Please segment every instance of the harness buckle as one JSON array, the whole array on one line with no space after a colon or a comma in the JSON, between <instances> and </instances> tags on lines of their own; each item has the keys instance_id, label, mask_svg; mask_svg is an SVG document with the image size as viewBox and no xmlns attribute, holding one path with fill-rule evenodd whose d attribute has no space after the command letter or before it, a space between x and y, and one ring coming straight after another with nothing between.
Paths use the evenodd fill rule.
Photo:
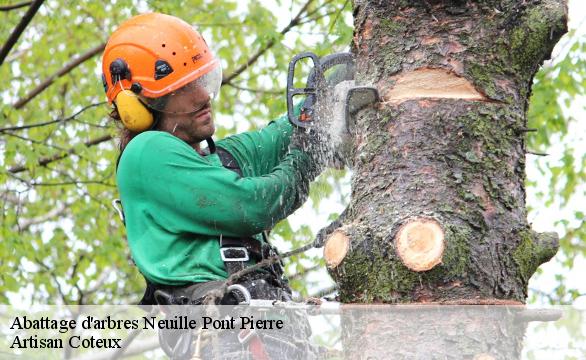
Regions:
<instances>
[{"instance_id":1,"label":"harness buckle","mask_svg":"<svg viewBox=\"0 0 586 360\"><path fill-rule=\"evenodd\" d=\"M222 247L224 248L220 248L221 259L225 262L242 262L249 261L249 254L248 250L244 247ZM226 253L229 251L236 251L241 253L233 257L234 254L230 254Z\"/></svg>"}]
</instances>

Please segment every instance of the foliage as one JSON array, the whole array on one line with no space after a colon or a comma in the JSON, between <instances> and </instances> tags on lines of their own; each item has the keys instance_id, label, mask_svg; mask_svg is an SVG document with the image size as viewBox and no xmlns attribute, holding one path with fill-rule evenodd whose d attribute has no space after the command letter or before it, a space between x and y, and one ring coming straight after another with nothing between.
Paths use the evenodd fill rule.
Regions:
<instances>
[{"instance_id":1,"label":"foliage","mask_svg":"<svg viewBox=\"0 0 586 360\"><path fill-rule=\"evenodd\" d=\"M0 303L7 303L9 294L20 293L14 299L22 298L33 303L133 303L139 299L144 283L131 261L125 238L124 228L110 205L111 200L118 197L115 182L116 140L105 140L88 147L86 142L106 136L116 137L119 127L108 118L108 105L92 106L74 118L25 129L7 129L16 126L29 125L67 118L89 105L105 101L100 78L100 53L62 76L58 76L50 86L19 110L12 105L25 97L44 80L51 77L73 59L102 43L120 22L140 12L155 11L177 15L198 28L222 62L225 77L230 75L259 52L261 57L222 87L221 96L213 106L221 126L216 135L220 138L235 132L263 126L284 112L286 71L290 57L302 51L315 50L320 55L333 51L342 51L349 42L352 30L344 21L349 11L349 2L342 0L319 2L311 0L293 0L287 15L274 12L275 4L254 0L243 2L233 0L211 1L164 1L113 0L98 2L88 0L73 2L58 0L45 2L0 68L0 76L4 79L2 89L0 144L3 169L0 173L1 192ZM4 43L27 9L23 8L2 13L0 42ZM284 221L275 232L288 239L294 239L293 246L313 238L306 226L294 230ZM63 157L40 167L39 160L52 157ZM297 15L297 23L292 24L286 34L280 34ZM23 171L11 171L23 165Z\"/></svg>"},{"instance_id":2,"label":"foliage","mask_svg":"<svg viewBox=\"0 0 586 360\"><path fill-rule=\"evenodd\" d=\"M560 250L553 260L561 271L553 276L557 284L552 291L537 289L530 295L533 301L539 299L555 304L570 304L578 297L584 295L584 289L574 289L566 285L566 278L569 270L573 269L575 258L586 256L586 230L583 203L586 180L586 153L583 146L584 139L578 135L585 129L572 114L584 114L584 106L577 106L586 94L586 42L574 32L570 32L561 44L560 56L538 73L534 82L528 115L528 127L537 130L528 134L527 146L531 151L550 154L544 158L529 157L528 166L536 166L543 180L528 178L528 193L536 195L528 200L530 218L539 216L540 212L551 212L555 217L556 230L560 235ZM537 284L542 276L536 275L532 281Z\"/></svg>"},{"instance_id":3,"label":"foliage","mask_svg":"<svg viewBox=\"0 0 586 360\"><path fill-rule=\"evenodd\" d=\"M100 80L100 55L93 56L62 76L55 77L53 83L19 110L12 105L75 58L104 42L117 24L135 14L148 11L158 11L176 15L197 26L222 61L224 75L229 76L260 51L258 59L222 87L221 97L214 105L219 124L218 137L262 126L285 111L284 87L289 58L302 51L313 50L320 55L346 50L352 35L350 2L346 0L292 0L290 5L275 0L277 4L289 9L289 15L278 14L266 1L251 0L187 1L117 0L97 1L82 0L74 2L54 0L45 2L0 68L2 102L0 106L0 175L1 227L0 250L0 303L22 298L31 303L132 303L138 301L144 281L131 262L123 227L110 205L111 199L118 198L115 182L116 141L108 139L117 135L118 125L108 120L108 105L87 106L103 102L105 98ZM577 40L563 58L544 68L536 77L529 113L529 126L538 130L528 134L527 147L533 151L548 151L559 143L559 155L541 159L530 157L527 161L536 163L549 184L544 190L533 177L528 180L529 191L538 193L537 202L529 203L534 212L544 206L564 208L584 188L586 155L577 153L573 143L568 140L577 121L570 115L569 106L576 97L584 95L586 83L585 43ZM570 269L576 256L586 254L586 231L583 212L576 210L572 220L561 215L558 224L563 236L558 261ZM303 296L310 295L306 289L319 287L318 281L308 282L305 270L324 268L319 256L304 254L287 262L287 273L293 274L292 285ZM315 233L307 226L293 227L287 220L273 230L273 236L292 249L313 240ZM345 172L333 171L322 176L312 190L311 205L317 209L323 197L343 196L338 188ZM4 43L27 9L26 8L0 13L0 42ZM557 274L558 287L555 294L546 294L553 302L570 301L580 292L566 288L563 274ZM301 9L299 22L292 25L285 35L281 33ZM24 129L8 128L52 122ZM39 159L54 159L40 167ZM95 144L85 145L95 139L102 140Z\"/></svg>"}]
</instances>

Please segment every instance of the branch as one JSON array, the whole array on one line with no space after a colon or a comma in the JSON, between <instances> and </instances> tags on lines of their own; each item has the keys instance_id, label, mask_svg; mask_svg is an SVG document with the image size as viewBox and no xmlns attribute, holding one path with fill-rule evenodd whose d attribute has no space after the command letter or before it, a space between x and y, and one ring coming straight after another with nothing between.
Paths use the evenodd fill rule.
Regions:
<instances>
[{"instance_id":1,"label":"branch","mask_svg":"<svg viewBox=\"0 0 586 360\"><path fill-rule=\"evenodd\" d=\"M232 80L238 76L258 60L258 58L275 45L275 40L270 40L265 46L265 47L260 49L242 65L237 69L229 75L222 80L222 85L230 83ZM294 27L298 25L300 21L302 16L313 1L314 0L308 0L307 2L300 10L297 14L284 29L280 31L280 35L284 35L290 31Z\"/></svg>"},{"instance_id":2,"label":"branch","mask_svg":"<svg viewBox=\"0 0 586 360\"><path fill-rule=\"evenodd\" d=\"M282 91L270 90L259 89L255 89L244 87L230 83L225 84L239 90L246 91L254 93L262 93L276 95L282 95L283 93Z\"/></svg>"},{"instance_id":3,"label":"branch","mask_svg":"<svg viewBox=\"0 0 586 360\"><path fill-rule=\"evenodd\" d=\"M45 146L61 151L67 151L66 149L56 145L50 144L45 141L38 140L19 135L9 132L5 132L4 135L14 137L19 139L25 141L35 144Z\"/></svg>"},{"instance_id":4,"label":"branch","mask_svg":"<svg viewBox=\"0 0 586 360\"><path fill-rule=\"evenodd\" d=\"M321 4L321 5L316 7L314 10L307 12L305 16L304 17L305 19L309 18L314 14L318 12L323 8L324 8L329 4L333 2L333 0L326 0L326 1Z\"/></svg>"},{"instance_id":5,"label":"branch","mask_svg":"<svg viewBox=\"0 0 586 360\"><path fill-rule=\"evenodd\" d=\"M312 267L306 268L302 271L296 273L292 275L288 276L289 281L299 280L306 276L307 274L311 272L319 269L323 267L323 265L322 264L318 264L313 266Z\"/></svg>"},{"instance_id":6,"label":"branch","mask_svg":"<svg viewBox=\"0 0 586 360\"><path fill-rule=\"evenodd\" d=\"M6 57L12 48L16 43L24 30L37 12L44 0L34 0L34 1L25 14L22 18L20 22L15 28L10 36L0 51L0 66L3 64Z\"/></svg>"},{"instance_id":7,"label":"branch","mask_svg":"<svg viewBox=\"0 0 586 360\"><path fill-rule=\"evenodd\" d=\"M37 145L44 146L58 150L63 152L67 152L67 149L56 145L51 144L48 142L49 136L43 140L39 140L33 139L18 135L14 133L9 132L5 132L4 135L15 137L24 141L30 142ZM42 186L41 183L36 183L31 186L31 183L20 178L14 177L18 180L25 183L31 187L34 185L38 186ZM98 163L81 155L77 154L80 158L93 164L98 166Z\"/></svg>"},{"instance_id":8,"label":"branch","mask_svg":"<svg viewBox=\"0 0 586 360\"><path fill-rule=\"evenodd\" d=\"M336 15L332 23L328 32L329 35L333 30L333 29L339 18L343 10L345 9L349 2L349 0L346 0L345 2Z\"/></svg>"},{"instance_id":9,"label":"branch","mask_svg":"<svg viewBox=\"0 0 586 360\"><path fill-rule=\"evenodd\" d=\"M526 153L529 154L539 156L549 156L549 154L547 153L536 152L527 150Z\"/></svg>"},{"instance_id":10,"label":"branch","mask_svg":"<svg viewBox=\"0 0 586 360\"><path fill-rule=\"evenodd\" d=\"M5 12L21 8L27 6L31 5L33 2L31 1L27 1L29 2L23 2L11 5L8 5L0 6L0 11Z\"/></svg>"},{"instance_id":11,"label":"branch","mask_svg":"<svg viewBox=\"0 0 586 360\"><path fill-rule=\"evenodd\" d=\"M55 281L57 290L62 300L64 305L68 305L70 303L62 289L57 277L53 270L42 261L35 257L34 259L37 264L44 268L46 272L48 272L52 279Z\"/></svg>"},{"instance_id":12,"label":"branch","mask_svg":"<svg viewBox=\"0 0 586 360\"><path fill-rule=\"evenodd\" d=\"M35 97L43 91L52 84L55 80L64 75L70 72L77 67L94 56L102 52L105 47L105 43L102 43L97 46L89 50L75 59L66 64L65 66L52 75L47 78L40 84L34 89L25 96L14 103L13 106L16 109L20 109Z\"/></svg>"},{"instance_id":13,"label":"branch","mask_svg":"<svg viewBox=\"0 0 586 360\"><path fill-rule=\"evenodd\" d=\"M63 154L59 154L49 157L42 158L38 160L38 165L43 166L56 161L60 160L69 156L70 155L75 154L75 150L76 149L72 148L68 150ZM114 137L111 135L105 135L98 138L93 139L83 143L88 148L110 140ZM15 166L7 170L13 174L23 172L29 169L24 165L20 165L19 166Z\"/></svg>"},{"instance_id":14,"label":"branch","mask_svg":"<svg viewBox=\"0 0 586 360\"><path fill-rule=\"evenodd\" d=\"M88 296L98 291L99 290L101 290L102 286L108 278L112 272L112 268L109 267L103 270L102 271L100 277L98 278L93 286L86 290L85 295Z\"/></svg>"},{"instance_id":15,"label":"branch","mask_svg":"<svg viewBox=\"0 0 586 360\"><path fill-rule=\"evenodd\" d=\"M66 202L61 208L55 208L44 214L37 217L28 219L24 219L19 226L20 232L25 231L33 225L40 224L52 219L52 218L57 217L63 215L71 204Z\"/></svg>"},{"instance_id":16,"label":"branch","mask_svg":"<svg viewBox=\"0 0 586 360\"><path fill-rule=\"evenodd\" d=\"M80 114L88 109L102 105L106 103L106 101L101 101L103 102L94 103L86 106L74 114L68 117L64 118L57 119L44 122L27 125L7 127L4 128L0 128L0 133L11 131L15 131L45 126L57 123L64 123L73 120Z\"/></svg>"},{"instance_id":17,"label":"branch","mask_svg":"<svg viewBox=\"0 0 586 360\"><path fill-rule=\"evenodd\" d=\"M113 187L111 188L117 187L113 184L108 182L104 180L78 180L58 182L46 182L48 183L40 182L33 182L27 183L32 187L41 187L60 186L64 186L75 185L75 186L83 184L87 184L102 185L108 187Z\"/></svg>"},{"instance_id":18,"label":"branch","mask_svg":"<svg viewBox=\"0 0 586 360\"><path fill-rule=\"evenodd\" d=\"M5 62L5 63L9 63L14 61L18 59L27 53L32 48L28 47L17 51L12 52L9 56L6 57Z\"/></svg>"},{"instance_id":19,"label":"branch","mask_svg":"<svg viewBox=\"0 0 586 360\"><path fill-rule=\"evenodd\" d=\"M314 22L322 18L338 13L337 9L336 11L332 11L321 14L320 15L313 18L306 18L306 20L302 21L299 22L299 25L303 25L309 23ZM328 35L328 33L324 33L322 34Z\"/></svg>"}]
</instances>

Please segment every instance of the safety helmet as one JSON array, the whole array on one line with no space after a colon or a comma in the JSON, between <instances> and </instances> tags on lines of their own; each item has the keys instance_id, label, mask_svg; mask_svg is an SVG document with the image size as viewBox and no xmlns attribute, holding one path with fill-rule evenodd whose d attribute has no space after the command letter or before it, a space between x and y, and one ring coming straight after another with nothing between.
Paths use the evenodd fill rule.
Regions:
<instances>
[{"instance_id":1,"label":"safety helmet","mask_svg":"<svg viewBox=\"0 0 586 360\"><path fill-rule=\"evenodd\" d=\"M163 106L156 107L163 102L141 100L156 99L168 95L188 84L195 82L206 89L212 99L218 92L222 79L220 62L213 55L202 36L191 26L179 18L159 13L150 13L136 16L124 22L109 38L102 57L102 81L109 103L115 103L125 126L134 131L142 131L148 129L153 123L151 112L144 107L145 105L154 110L163 111Z\"/></svg>"}]
</instances>

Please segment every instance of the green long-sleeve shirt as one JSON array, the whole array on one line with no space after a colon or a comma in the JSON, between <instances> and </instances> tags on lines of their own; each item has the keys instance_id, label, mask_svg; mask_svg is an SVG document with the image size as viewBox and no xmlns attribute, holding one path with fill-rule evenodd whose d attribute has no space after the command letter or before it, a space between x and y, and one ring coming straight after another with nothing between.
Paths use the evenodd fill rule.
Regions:
<instances>
[{"instance_id":1,"label":"green long-sleeve shirt","mask_svg":"<svg viewBox=\"0 0 586 360\"><path fill-rule=\"evenodd\" d=\"M225 279L228 275L219 252L219 236L252 236L272 227L275 223L292 213L300 204L299 198L304 196L302 189L307 189L307 171L311 165L308 155L297 149L287 151L293 129L285 116L259 131L238 134L219 141L215 144L231 153L242 169L243 177L223 167L217 154L211 154L204 157L196 152L189 144L166 132L150 131L139 134L126 146L119 163L117 173L117 182L125 215L128 241L132 256L138 268L145 277L154 283L172 285Z\"/></svg>"}]
</instances>

